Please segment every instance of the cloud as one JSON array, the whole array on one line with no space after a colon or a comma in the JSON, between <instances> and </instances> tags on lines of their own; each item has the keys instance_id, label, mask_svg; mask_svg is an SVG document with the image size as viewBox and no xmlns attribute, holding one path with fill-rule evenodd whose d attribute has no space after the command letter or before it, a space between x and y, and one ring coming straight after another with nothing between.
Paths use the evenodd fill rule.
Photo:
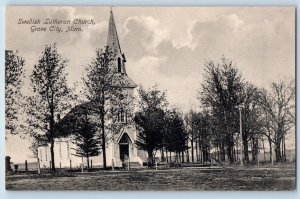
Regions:
<instances>
[{"instance_id":1,"label":"cloud","mask_svg":"<svg viewBox=\"0 0 300 199\"><path fill-rule=\"evenodd\" d=\"M123 24L123 33L121 37L123 49L129 49L126 51L128 56L132 57L137 59L146 54L150 54L152 55L156 53L156 49L159 44L168 37L168 31L162 28L159 20L153 17L149 16L143 16L136 17L138 16L128 17Z\"/></svg>"},{"instance_id":2,"label":"cloud","mask_svg":"<svg viewBox=\"0 0 300 199\"><path fill-rule=\"evenodd\" d=\"M160 82L161 89L167 89L170 94L171 102L185 108L187 103L194 103L197 101L195 96L196 91L200 86L199 82L201 81L204 70L204 62L207 60L219 61L222 56L232 59L237 65L246 81L253 83L258 86L265 86L279 77L293 75L294 57L293 44L294 46L294 32L292 22L286 23L281 19L268 17L262 20L258 18L249 17L243 13L238 13L229 12L203 19L195 19L186 30L187 34L183 34L186 38L182 39L182 43L175 42L172 37L166 36L177 30L170 29L166 29L167 35L161 38L154 44L155 38L159 38L157 32L161 31L160 20L153 17L148 18L144 17L137 17L127 18L123 26L125 35L122 40L125 46L130 46L129 51L126 55L129 60L129 65L133 67L132 72L133 79L144 85L150 86ZM285 64L292 70L285 70ZM180 94L188 97L182 98Z\"/></svg>"}]
</instances>

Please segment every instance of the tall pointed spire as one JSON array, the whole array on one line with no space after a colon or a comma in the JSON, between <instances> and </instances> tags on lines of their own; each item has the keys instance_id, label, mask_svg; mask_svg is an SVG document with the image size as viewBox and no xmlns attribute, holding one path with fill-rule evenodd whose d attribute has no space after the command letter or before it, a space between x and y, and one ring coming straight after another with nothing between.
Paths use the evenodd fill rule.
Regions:
<instances>
[{"instance_id":1,"label":"tall pointed spire","mask_svg":"<svg viewBox=\"0 0 300 199\"><path fill-rule=\"evenodd\" d=\"M116 79L112 81L115 81L115 86L119 86L123 88L136 88L137 86L128 76L126 72L126 68L125 66L126 60L125 55L121 50L117 33L117 31L114 19L113 13L111 8L110 14L109 25L107 40L107 46L111 49L114 54L115 58L114 62L116 63L112 65L112 71L116 73L115 74L114 76Z\"/></svg>"},{"instance_id":2,"label":"tall pointed spire","mask_svg":"<svg viewBox=\"0 0 300 199\"><path fill-rule=\"evenodd\" d=\"M117 33L116 27L112 10L112 8L111 7L109 23L109 27L107 41L107 46L108 46L117 54L122 54Z\"/></svg>"}]
</instances>

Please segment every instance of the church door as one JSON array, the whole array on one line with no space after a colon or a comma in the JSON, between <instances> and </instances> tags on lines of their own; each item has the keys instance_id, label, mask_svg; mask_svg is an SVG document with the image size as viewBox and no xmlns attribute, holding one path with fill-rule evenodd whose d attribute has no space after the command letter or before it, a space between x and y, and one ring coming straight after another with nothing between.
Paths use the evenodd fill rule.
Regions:
<instances>
[{"instance_id":1,"label":"church door","mask_svg":"<svg viewBox=\"0 0 300 199\"><path fill-rule=\"evenodd\" d=\"M127 144L120 144L120 157L121 161L124 161L126 159L126 155L128 159L129 157L129 145Z\"/></svg>"},{"instance_id":2,"label":"church door","mask_svg":"<svg viewBox=\"0 0 300 199\"><path fill-rule=\"evenodd\" d=\"M129 137L125 132L119 142L119 146L120 156L121 161L122 161L126 160L126 158L128 159L130 156L129 150L129 146L131 142L130 138Z\"/></svg>"}]
</instances>

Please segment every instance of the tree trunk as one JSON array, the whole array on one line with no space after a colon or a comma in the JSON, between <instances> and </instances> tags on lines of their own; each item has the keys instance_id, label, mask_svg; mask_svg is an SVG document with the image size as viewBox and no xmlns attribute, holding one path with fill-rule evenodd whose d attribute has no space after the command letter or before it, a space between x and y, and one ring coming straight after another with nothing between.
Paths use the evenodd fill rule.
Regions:
<instances>
[{"instance_id":1,"label":"tree trunk","mask_svg":"<svg viewBox=\"0 0 300 199\"><path fill-rule=\"evenodd\" d=\"M106 146L105 133L104 116L101 117L101 121L102 125L101 123L102 135L102 152L103 154L102 153L103 157L103 169L106 169L107 168L106 161Z\"/></svg>"},{"instance_id":2,"label":"tree trunk","mask_svg":"<svg viewBox=\"0 0 300 199\"><path fill-rule=\"evenodd\" d=\"M188 164L190 162L189 151L187 148L186 153L186 157Z\"/></svg>"},{"instance_id":3,"label":"tree trunk","mask_svg":"<svg viewBox=\"0 0 300 199\"><path fill-rule=\"evenodd\" d=\"M245 162L248 163L249 163L249 157L248 148L248 144L247 137L245 138L243 138L243 150L244 148L243 153L244 157L243 157Z\"/></svg>"},{"instance_id":4,"label":"tree trunk","mask_svg":"<svg viewBox=\"0 0 300 199\"><path fill-rule=\"evenodd\" d=\"M232 141L229 141L227 148L227 155L231 164L232 162L233 164L234 160L232 152L232 148L233 146Z\"/></svg>"},{"instance_id":5,"label":"tree trunk","mask_svg":"<svg viewBox=\"0 0 300 199\"><path fill-rule=\"evenodd\" d=\"M266 155L264 143L264 139L262 139L262 144L264 156L264 163L266 160Z\"/></svg>"},{"instance_id":6,"label":"tree trunk","mask_svg":"<svg viewBox=\"0 0 300 199\"><path fill-rule=\"evenodd\" d=\"M169 162L168 156L168 152L169 151L165 150L166 154L166 161Z\"/></svg>"},{"instance_id":7,"label":"tree trunk","mask_svg":"<svg viewBox=\"0 0 300 199\"><path fill-rule=\"evenodd\" d=\"M287 161L286 156L286 150L285 137L284 138L284 144L283 142L284 146L283 144L284 154L284 161L286 162Z\"/></svg>"},{"instance_id":8,"label":"tree trunk","mask_svg":"<svg viewBox=\"0 0 300 199\"><path fill-rule=\"evenodd\" d=\"M273 163L273 153L272 142L270 138L268 138L270 151L270 163L274 164Z\"/></svg>"},{"instance_id":9,"label":"tree trunk","mask_svg":"<svg viewBox=\"0 0 300 199\"><path fill-rule=\"evenodd\" d=\"M89 156L85 157L87 158L87 169L89 169L90 165L89 160Z\"/></svg>"},{"instance_id":10,"label":"tree trunk","mask_svg":"<svg viewBox=\"0 0 300 199\"><path fill-rule=\"evenodd\" d=\"M104 90L101 91L102 96L101 103L101 110L100 114L101 120L102 139L102 144L103 160L103 169L107 169L106 160L106 147L105 130L105 95Z\"/></svg>"},{"instance_id":11,"label":"tree trunk","mask_svg":"<svg viewBox=\"0 0 300 199\"><path fill-rule=\"evenodd\" d=\"M280 144L281 146L281 141L277 141L275 144L275 148L276 162L278 162L282 161L281 152L281 148Z\"/></svg>"},{"instance_id":12,"label":"tree trunk","mask_svg":"<svg viewBox=\"0 0 300 199\"><path fill-rule=\"evenodd\" d=\"M151 151L146 152L148 153L148 167L152 167L154 165L154 161L153 152Z\"/></svg>"},{"instance_id":13,"label":"tree trunk","mask_svg":"<svg viewBox=\"0 0 300 199\"><path fill-rule=\"evenodd\" d=\"M225 162L226 160L226 154L225 145L223 142L221 147L222 147L221 153L222 151L221 157L222 155L222 161Z\"/></svg>"},{"instance_id":14,"label":"tree trunk","mask_svg":"<svg viewBox=\"0 0 300 199\"><path fill-rule=\"evenodd\" d=\"M234 149L237 147L233 147L232 152L234 160L235 163L237 160L236 155L236 151L238 150Z\"/></svg>"},{"instance_id":15,"label":"tree trunk","mask_svg":"<svg viewBox=\"0 0 300 199\"><path fill-rule=\"evenodd\" d=\"M202 147L202 153L201 153L203 158L203 162L207 162L206 161L205 148Z\"/></svg>"},{"instance_id":16,"label":"tree trunk","mask_svg":"<svg viewBox=\"0 0 300 199\"><path fill-rule=\"evenodd\" d=\"M217 157L220 162L220 145L217 145Z\"/></svg>"},{"instance_id":17,"label":"tree trunk","mask_svg":"<svg viewBox=\"0 0 300 199\"><path fill-rule=\"evenodd\" d=\"M192 136L191 145L191 157L192 155L191 159L192 157L192 161L194 164L194 143L193 138Z\"/></svg>"},{"instance_id":18,"label":"tree trunk","mask_svg":"<svg viewBox=\"0 0 300 199\"><path fill-rule=\"evenodd\" d=\"M203 149L200 148L203 148L199 146L199 148L198 149L200 154L198 155L200 156L199 159L198 158L197 156L198 161L200 161L202 164L204 160L203 159Z\"/></svg>"},{"instance_id":19,"label":"tree trunk","mask_svg":"<svg viewBox=\"0 0 300 199\"><path fill-rule=\"evenodd\" d=\"M285 162L286 162L286 158L285 147L285 136L283 136L282 143L282 161Z\"/></svg>"},{"instance_id":20,"label":"tree trunk","mask_svg":"<svg viewBox=\"0 0 300 199\"><path fill-rule=\"evenodd\" d=\"M252 161L256 163L257 161L258 156L257 158L258 155L258 139L256 138L252 138L252 143L253 141L252 148Z\"/></svg>"},{"instance_id":21,"label":"tree trunk","mask_svg":"<svg viewBox=\"0 0 300 199\"><path fill-rule=\"evenodd\" d=\"M198 142L196 138L195 148L196 152L196 161L199 161L199 159L198 156L199 158L198 153L198 146L197 142Z\"/></svg>"},{"instance_id":22,"label":"tree trunk","mask_svg":"<svg viewBox=\"0 0 300 199\"><path fill-rule=\"evenodd\" d=\"M164 149L162 147L161 149L161 161L165 161L164 153Z\"/></svg>"},{"instance_id":23,"label":"tree trunk","mask_svg":"<svg viewBox=\"0 0 300 199\"><path fill-rule=\"evenodd\" d=\"M55 159L54 154L54 140L53 138L51 142L50 145L51 143L50 147L51 161L51 171L54 172L56 171L54 157Z\"/></svg>"}]
</instances>

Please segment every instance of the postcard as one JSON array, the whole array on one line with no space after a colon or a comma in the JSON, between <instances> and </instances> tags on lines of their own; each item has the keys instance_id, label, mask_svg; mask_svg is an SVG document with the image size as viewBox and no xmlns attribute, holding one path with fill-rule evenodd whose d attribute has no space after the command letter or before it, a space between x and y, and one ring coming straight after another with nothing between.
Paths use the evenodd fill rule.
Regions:
<instances>
[{"instance_id":1,"label":"postcard","mask_svg":"<svg viewBox=\"0 0 300 199\"><path fill-rule=\"evenodd\" d=\"M64 190L128 191L295 191L296 185L295 73L295 7L146 7L62 6L6 6L5 46L5 143L6 189L11 191L20 190Z\"/></svg>"}]
</instances>

